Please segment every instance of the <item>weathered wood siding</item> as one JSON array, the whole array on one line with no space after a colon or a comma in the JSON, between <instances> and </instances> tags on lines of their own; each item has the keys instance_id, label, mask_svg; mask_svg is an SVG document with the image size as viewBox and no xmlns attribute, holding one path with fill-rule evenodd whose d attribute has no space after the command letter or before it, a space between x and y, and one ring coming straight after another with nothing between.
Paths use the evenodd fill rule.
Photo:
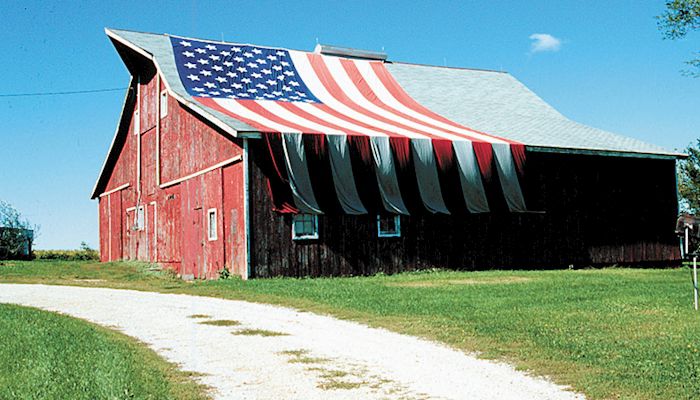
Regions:
<instances>
[{"instance_id":1,"label":"weathered wood siding","mask_svg":"<svg viewBox=\"0 0 700 400\"><path fill-rule=\"evenodd\" d=\"M377 238L376 216L319 216L319 240L291 240L291 216L273 213L264 177L253 161L251 168L251 214L253 276L319 276L388 273L427 268L479 269L498 268L548 268L610 264L640 264L661 265L678 260L677 242L673 232L677 209L674 160L665 160L541 153L528 153L526 193L529 208L544 213L512 214L503 212L478 215L427 215L402 217L400 238Z\"/></svg>"},{"instance_id":2,"label":"weathered wood siding","mask_svg":"<svg viewBox=\"0 0 700 400\"><path fill-rule=\"evenodd\" d=\"M180 274L197 278L213 278L225 266L234 271L245 271L244 245L243 182L243 165L231 164L188 178L224 161L242 155L241 140L231 138L181 105L175 99L168 97L168 114L158 119L160 92L166 88L161 80L160 87L153 66L145 63L138 78L138 98L135 87L125 109L131 116L131 121L114 144L118 155L110 167L104 193L128 183L128 187L100 198L100 237L101 261L125 259L156 262L173 269ZM217 240L207 240L207 209L217 209ZM145 227L140 230L134 230L137 204L145 208ZM134 132L134 118L137 107L140 115L140 132Z\"/></svg>"}]
</instances>

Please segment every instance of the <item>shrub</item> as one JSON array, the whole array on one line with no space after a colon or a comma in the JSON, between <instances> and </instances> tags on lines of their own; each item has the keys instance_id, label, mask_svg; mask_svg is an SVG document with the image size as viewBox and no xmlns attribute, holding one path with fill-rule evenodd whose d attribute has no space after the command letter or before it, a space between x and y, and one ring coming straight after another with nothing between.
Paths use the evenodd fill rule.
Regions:
<instances>
[{"instance_id":1,"label":"shrub","mask_svg":"<svg viewBox=\"0 0 700 400\"><path fill-rule=\"evenodd\" d=\"M96 250L91 248L84 242L82 242L79 250L35 250L34 253L35 259L40 260L51 260L74 261L94 261L99 260L99 252Z\"/></svg>"}]
</instances>

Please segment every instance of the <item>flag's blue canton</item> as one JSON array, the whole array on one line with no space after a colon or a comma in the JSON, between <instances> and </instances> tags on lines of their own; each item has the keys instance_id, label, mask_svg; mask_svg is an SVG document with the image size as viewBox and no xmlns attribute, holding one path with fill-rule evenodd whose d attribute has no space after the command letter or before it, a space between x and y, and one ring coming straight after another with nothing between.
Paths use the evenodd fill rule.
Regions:
<instances>
[{"instance_id":1,"label":"flag's blue canton","mask_svg":"<svg viewBox=\"0 0 700 400\"><path fill-rule=\"evenodd\" d=\"M176 64L182 83L190 95L199 97L307 102L319 102L299 77L288 51L256 46L223 44L171 37Z\"/></svg>"}]
</instances>

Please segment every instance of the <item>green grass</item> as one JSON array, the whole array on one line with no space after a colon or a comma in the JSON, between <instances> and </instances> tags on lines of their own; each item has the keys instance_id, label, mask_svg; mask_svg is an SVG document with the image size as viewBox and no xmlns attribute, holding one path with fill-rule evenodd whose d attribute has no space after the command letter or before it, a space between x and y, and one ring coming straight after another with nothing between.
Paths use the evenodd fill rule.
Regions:
<instances>
[{"instance_id":1,"label":"green grass","mask_svg":"<svg viewBox=\"0 0 700 400\"><path fill-rule=\"evenodd\" d=\"M245 328L232 332L233 335L252 336L272 337L281 336L287 336L288 334L280 332L261 329L257 329Z\"/></svg>"},{"instance_id":2,"label":"green grass","mask_svg":"<svg viewBox=\"0 0 700 400\"><path fill-rule=\"evenodd\" d=\"M199 324L217 326L224 326L222 327L231 326L235 326L240 325L240 321L230 320L203 320L205 321L200 321Z\"/></svg>"},{"instance_id":3,"label":"green grass","mask_svg":"<svg viewBox=\"0 0 700 400\"><path fill-rule=\"evenodd\" d=\"M0 304L0 399L189 399L207 399L203 386L194 383L188 375L162 359L142 344L126 336L79 319L31 308Z\"/></svg>"},{"instance_id":4,"label":"green grass","mask_svg":"<svg viewBox=\"0 0 700 400\"><path fill-rule=\"evenodd\" d=\"M692 310L690 275L686 269L618 269L546 271L431 272L367 277L323 279L271 279L246 281L235 279L188 283L138 263L35 262L6 262L0 269L0 282L17 282L100 286L219 297L280 304L308 311L325 313L443 342L459 349L480 351L482 357L501 359L538 374L551 376L556 382L571 385L591 398L676 399L700 396L700 314Z\"/></svg>"}]
</instances>

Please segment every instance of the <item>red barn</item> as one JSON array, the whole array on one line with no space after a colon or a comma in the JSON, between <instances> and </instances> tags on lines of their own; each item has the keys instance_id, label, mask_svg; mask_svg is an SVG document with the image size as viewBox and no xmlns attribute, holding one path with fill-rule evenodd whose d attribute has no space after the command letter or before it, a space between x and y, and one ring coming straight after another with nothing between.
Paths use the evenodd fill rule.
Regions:
<instances>
[{"instance_id":1,"label":"red barn","mask_svg":"<svg viewBox=\"0 0 700 400\"><path fill-rule=\"evenodd\" d=\"M670 264L680 259L673 230L677 211L675 163L680 154L568 120L506 72L394 63L381 53L323 46L311 52L108 29L107 33L132 76L116 132L92 195L99 203L101 261L138 260L161 263L186 278L214 278L224 268L241 277L350 275L432 268L475 269L506 267L548 268L610 264Z\"/></svg>"}]
</instances>

